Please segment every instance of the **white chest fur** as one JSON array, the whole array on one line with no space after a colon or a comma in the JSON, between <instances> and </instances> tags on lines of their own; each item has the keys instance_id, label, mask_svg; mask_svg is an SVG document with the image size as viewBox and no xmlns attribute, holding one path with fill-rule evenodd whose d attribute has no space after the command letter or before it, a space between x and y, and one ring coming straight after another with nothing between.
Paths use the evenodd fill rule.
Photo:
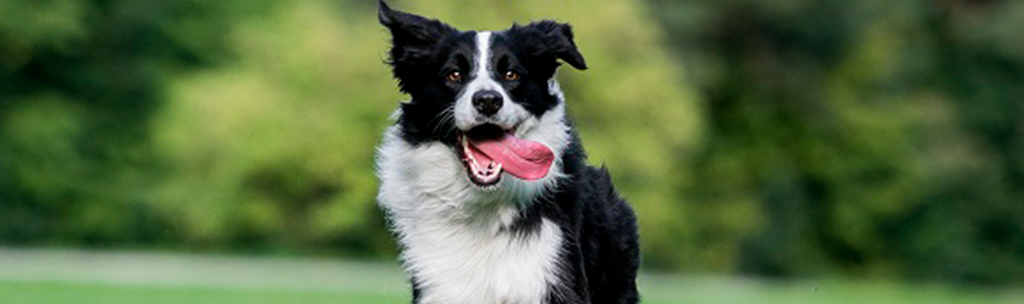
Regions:
<instances>
[{"instance_id":1,"label":"white chest fur","mask_svg":"<svg viewBox=\"0 0 1024 304\"><path fill-rule=\"evenodd\" d=\"M517 303L528 304L543 303L549 292L549 286L557 282L556 264L562 237L559 228L551 222L544 221L539 232L522 238L508 232L495 234L452 226L431 232L426 230L406 236L404 258L408 271L415 275L423 291L421 303L483 303L506 304Z\"/></svg>"},{"instance_id":2,"label":"white chest fur","mask_svg":"<svg viewBox=\"0 0 1024 304\"><path fill-rule=\"evenodd\" d=\"M543 218L538 229L526 234L517 234L506 229L517 217L517 206L522 197L536 195L551 180L528 184L518 180L504 179L498 191L483 191L471 185L466 176L464 168L450 148L440 143L411 146L397 137L397 129L393 128L386 133L378 154L378 173L381 179L381 187L378 199L390 216L391 225L402 246L402 258L407 272L415 278L421 290L420 303L534 304L543 303L550 293L549 287L558 284L558 260L563 239L562 232L556 224ZM561 172L553 172L551 179L558 177Z\"/></svg>"}]
</instances>

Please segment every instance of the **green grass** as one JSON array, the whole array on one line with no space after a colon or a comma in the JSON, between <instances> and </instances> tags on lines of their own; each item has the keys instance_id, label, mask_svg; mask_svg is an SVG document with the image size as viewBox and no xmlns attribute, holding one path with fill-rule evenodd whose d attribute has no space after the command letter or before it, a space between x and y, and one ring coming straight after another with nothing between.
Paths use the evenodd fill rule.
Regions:
<instances>
[{"instance_id":1,"label":"green grass","mask_svg":"<svg viewBox=\"0 0 1024 304\"><path fill-rule=\"evenodd\" d=\"M932 304L1004 303L1024 303L1024 295L1017 291L967 289L949 286L911 284L891 282L869 282L838 279L783 281L759 280L729 277L717 277L649 276L641 277L640 285L647 304L692 303L712 304L717 303L759 303L772 304L813 303L846 304L862 303L881 304L927 303Z\"/></svg>"},{"instance_id":2,"label":"green grass","mask_svg":"<svg viewBox=\"0 0 1024 304\"><path fill-rule=\"evenodd\" d=\"M38 304L207 303L214 304L331 303L388 304L409 302L408 288L396 265L389 263L367 263L305 259L258 258L176 255L143 253L100 253L68 251L0 249L0 304ZM756 280L747 278L644 274L639 281L645 304L689 303L788 303L870 303L874 304L919 303L949 304L986 303L1024 303L1024 294L1019 290L987 290L935 285L855 281L839 279L787 281Z\"/></svg>"},{"instance_id":3,"label":"green grass","mask_svg":"<svg viewBox=\"0 0 1024 304\"><path fill-rule=\"evenodd\" d=\"M283 303L323 304L356 303L409 303L408 298L403 296L390 297L386 295L354 292L348 293L337 292L222 288L186 287L161 287L58 282L22 282L0 281L0 303L9 304L42 304L46 303L103 304L125 304L130 303L163 304L182 304L186 303L201 304L260 304Z\"/></svg>"},{"instance_id":4,"label":"green grass","mask_svg":"<svg viewBox=\"0 0 1024 304\"><path fill-rule=\"evenodd\" d=\"M809 283L793 284L770 284L762 285L758 283L711 280L661 278L657 279L645 278L645 303L655 304L682 303L871 303L879 304L894 303L1024 303L1024 298L1019 294L956 290L936 287L928 288L881 284L829 283L815 289ZM408 303L408 296L404 293L309 291L265 289L119 285L87 283L0 281L0 303L9 304L72 303L78 304L165 303L225 304L317 303L358 303L373 304ZM673 285L672 282L689 283L688 285Z\"/></svg>"}]
</instances>

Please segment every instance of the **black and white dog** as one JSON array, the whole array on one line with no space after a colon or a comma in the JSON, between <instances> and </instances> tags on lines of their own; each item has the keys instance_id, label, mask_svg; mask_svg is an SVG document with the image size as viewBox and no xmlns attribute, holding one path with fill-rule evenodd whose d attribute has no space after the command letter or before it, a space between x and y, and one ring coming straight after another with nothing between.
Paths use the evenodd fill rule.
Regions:
<instances>
[{"instance_id":1,"label":"black and white dog","mask_svg":"<svg viewBox=\"0 0 1024 304\"><path fill-rule=\"evenodd\" d=\"M575 45L570 25L545 20L500 31L459 31L439 21L393 10L381 1L378 20L389 29L393 37L389 63L402 91L412 96L410 101L401 103L394 116L396 123L386 131L378 152L377 167L380 182L379 201L402 248L402 260L413 285L413 302L449 304L636 303L638 299L635 281L639 260L636 220L631 208L616 194L606 170L586 166L584 151L565 113L565 100L554 77L559 59L580 70L587 68Z\"/></svg>"}]
</instances>

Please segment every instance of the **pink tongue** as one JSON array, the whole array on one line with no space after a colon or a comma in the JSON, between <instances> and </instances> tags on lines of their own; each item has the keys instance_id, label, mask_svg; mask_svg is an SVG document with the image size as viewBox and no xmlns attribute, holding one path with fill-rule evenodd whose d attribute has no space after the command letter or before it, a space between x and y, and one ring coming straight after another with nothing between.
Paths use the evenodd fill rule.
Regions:
<instances>
[{"instance_id":1,"label":"pink tongue","mask_svg":"<svg viewBox=\"0 0 1024 304\"><path fill-rule=\"evenodd\" d=\"M503 170L516 177L528 180L535 180L546 176L554 159L554 155L550 149L542 144L532 141L519 139L507 133L500 139L469 140L470 146L476 149L471 149L478 161L483 161L481 165L486 166L488 158L501 163Z\"/></svg>"}]
</instances>

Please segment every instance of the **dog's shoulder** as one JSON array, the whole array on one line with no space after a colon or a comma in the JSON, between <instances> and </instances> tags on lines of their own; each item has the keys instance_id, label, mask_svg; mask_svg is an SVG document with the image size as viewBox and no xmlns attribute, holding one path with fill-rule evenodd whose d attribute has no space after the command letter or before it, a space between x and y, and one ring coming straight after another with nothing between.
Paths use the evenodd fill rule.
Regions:
<instances>
[{"instance_id":1,"label":"dog's shoulder","mask_svg":"<svg viewBox=\"0 0 1024 304\"><path fill-rule=\"evenodd\" d=\"M574 177L576 183L575 187L577 191L584 208L602 210L618 213L628 213L629 219L633 219L632 211L628 204L619 194L616 190L612 180L611 175L607 168L603 166L599 167L595 167L583 165ZM609 216L615 216L615 214L609 214Z\"/></svg>"},{"instance_id":2,"label":"dog's shoulder","mask_svg":"<svg viewBox=\"0 0 1024 304\"><path fill-rule=\"evenodd\" d=\"M582 218L580 237L581 253L587 261L585 269L591 299L618 299L626 303L634 303L639 300L635 285L636 273L640 263L637 218L633 210L626 200L620 196L613 185L611 175L607 168L586 166L580 172L577 179L580 211Z\"/></svg>"}]
</instances>

